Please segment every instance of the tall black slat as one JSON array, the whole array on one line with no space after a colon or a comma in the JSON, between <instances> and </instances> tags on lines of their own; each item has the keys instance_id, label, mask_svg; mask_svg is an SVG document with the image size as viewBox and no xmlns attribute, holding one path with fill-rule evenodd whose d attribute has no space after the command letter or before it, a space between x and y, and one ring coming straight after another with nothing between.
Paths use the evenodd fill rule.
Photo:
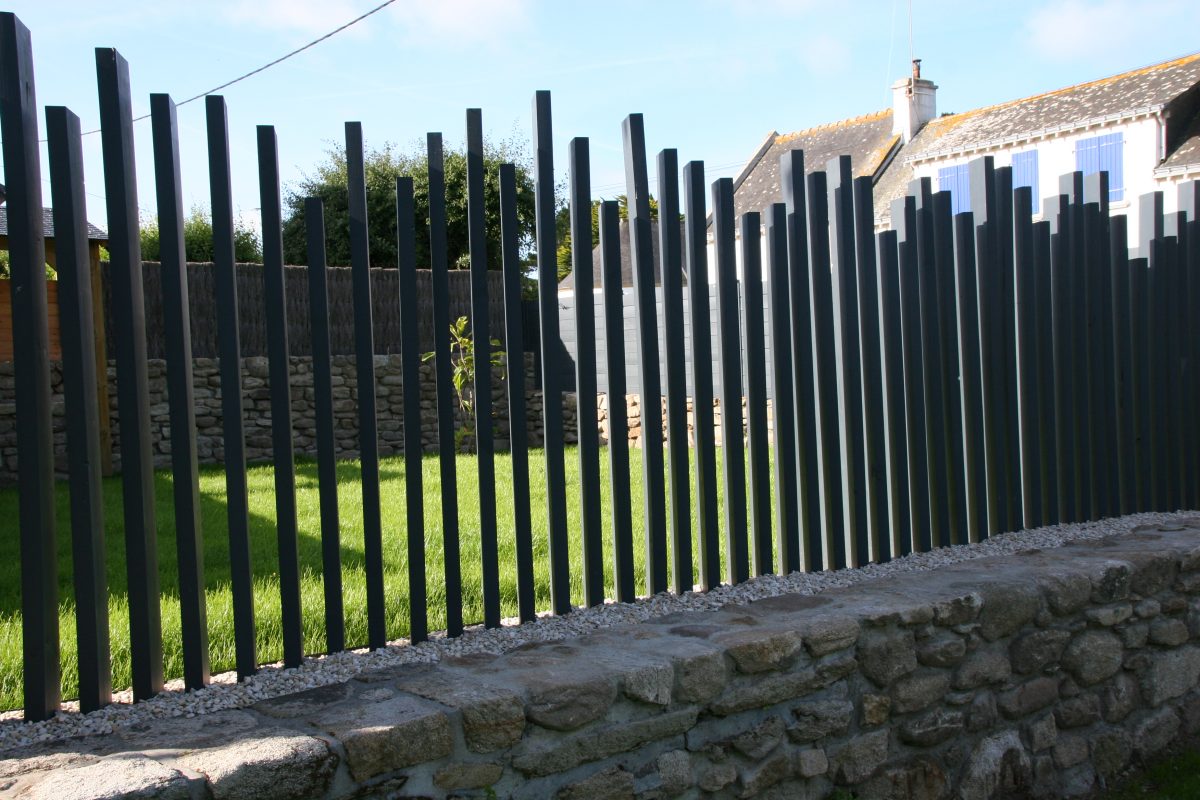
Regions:
<instances>
[{"instance_id":1,"label":"tall black slat","mask_svg":"<svg viewBox=\"0 0 1200 800\"><path fill-rule=\"evenodd\" d=\"M956 214L954 221L956 324L959 343L958 387L963 426L956 432L963 442L963 469L969 540L974 542L987 536L986 500L986 471L983 422L982 373L980 359L978 269L988 258L986 239L980 236L977 241L973 213Z\"/></svg>"},{"instance_id":2,"label":"tall black slat","mask_svg":"<svg viewBox=\"0 0 1200 800\"><path fill-rule=\"evenodd\" d=\"M820 469L819 475L823 562L814 554L814 567L840 569L847 566L840 436L837 384L834 378L837 363L834 339L833 306L834 299L830 266L829 225L827 179L823 171L807 175L808 240L810 295L815 376L818 401L815 405Z\"/></svg>"},{"instance_id":3,"label":"tall black slat","mask_svg":"<svg viewBox=\"0 0 1200 800\"><path fill-rule=\"evenodd\" d=\"M1166 391L1162 401L1162 459L1164 510L1174 511L1182 508L1179 476L1182 471L1182 452L1178 444L1182 438L1182 399L1180 395L1181 350L1179 342L1181 330L1180 319L1183 311L1177 254L1178 238L1164 235L1161 246L1164 284L1158 309L1163 318L1160 328L1164 335L1156 340L1163 351L1162 383L1157 386Z\"/></svg>"},{"instance_id":4,"label":"tall black slat","mask_svg":"<svg viewBox=\"0 0 1200 800\"><path fill-rule=\"evenodd\" d=\"M1188 391L1190 398L1200 396L1200 314L1194 311L1200 308L1200 221L1195 217L1200 208L1200 181L1192 181L1183 188L1191 188L1190 205L1185 199L1180 206L1189 209L1189 220L1186 226L1183 257L1188 276L1188 296L1187 300L1190 350ZM1188 447L1191 457L1189 462L1190 492L1188 499L1189 507L1194 508L1196 503L1200 502L1200 420L1192 419Z\"/></svg>"},{"instance_id":5,"label":"tall black slat","mask_svg":"<svg viewBox=\"0 0 1200 800\"><path fill-rule=\"evenodd\" d=\"M880 325L885 435L885 457L889 514L888 523L889 537L887 547L890 558L911 553L911 524L910 483L905 412L905 381L898 243L896 231L885 231L878 234L876 246L878 314Z\"/></svg>"},{"instance_id":6,"label":"tall black slat","mask_svg":"<svg viewBox=\"0 0 1200 800\"><path fill-rule=\"evenodd\" d=\"M110 645L103 500L101 474L100 429L93 320L93 301L88 242L81 131L78 117L64 107L47 107L46 114L51 187L54 218L60 335L67 434L80 710L87 714L111 703Z\"/></svg>"},{"instance_id":7,"label":"tall black slat","mask_svg":"<svg viewBox=\"0 0 1200 800\"><path fill-rule=\"evenodd\" d=\"M1057 499L1057 519L1059 523L1075 522L1076 499L1074 469L1072 407L1073 382L1070 375L1070 351L1071 321L1069 295L1070 286L1066 253L1068 236L1060 224L1060 232L1051 235L1050 267L1051 319L1054 400L1053 425L1055 448Z\"/></svg>"},{"instance_id":8,"label":"tall black slat","mask_svg":"<svg viewBox=\"0 0 1200 800\"><path fill-rule=\"evenodd\" d=\"M996 189L994 157L984 156L970 162L971 209L977 226L977 279L980 362L983 381L982 400L986 494L986 524L984 536L1009 530L1008 473L1006 464L1005 429L1004 326L1003 279L999 242L998 197Z\"/></svg>"},{"instance_id":9,"label":"tall black slat","mask_svg":"<svg viewBox=\"0 0 1200 800\"><path fill-rule=\"evenodd\" d=\"M585 603L590 606L602 603L605 595L604 584L599 456L599 438L595 415L597 392L595 329L594 273L592 255L590 156L587 138L571 139L569 150L570 182L570 214L575 307L577 420L580 466L581 531L583 542L583 577ZM624 408L624 402L609 403L610 415L614 407L619 415Z\"/></svg>"},{"instance_id":10,"label":"tall black slat","mask_svg":"<svg viewBox=\"0 0 1200 800\"><path fill-rule=\"evenodd\" d=\"M135 700L145 700L160 692L163 686L163 667L154 484L141 253L128 64L115 49L96 49L105 191L108 223L113 322L117 368L123 506L129 610L132 687ZM21 219L12 199L19 193L8 178L10 241L15 220ZM5 133L4 143L16 140ZM9 248L15 265L18 255ZM24 433L29 426L21 424L18 428Z\"/></svg>"},{"instance_id":11,"label":"tall black slat","mask_svg":"<svg viewBox=\"0 0 1200 800\"><path fill-rule=\"evenodd\" d=\"M766 386L765 339L763 309L761 216L758 212L747 212L740 217L740 234L742 253L742 340L745 351L747 430L749 465L749 511L751 526L751 575L770 574L773 570L770 496L771 485Z\"/></svg>"},{"instance_id":12,"label":"tall black slat","mask_svg":"<svg viewBox=\"0 0 1200 800\"><path fill-rule=\"evenodd\" d=\"M874 232L874 203L872 189L873 177L854 178L853 191L859 333L861 358L862 406L864 437L864 467L867 480L867 524L870 548L869 560L879 562L889 560L893 556L887 471L886 415L881 346L881 328L878 293L878 270Z\"/></svg>"},{"instance_id":13,"label":"tall black slat","mask_svg":"<svg viewBox=\"0 0 1200 800\"><path fill-rule=\"evenodd\" d=\"M1146 258L1136 258L1129 261L1131 334L1132 398L1133 416L1136 422L1133 456L1135 465L1136 487L1136 511L1147 511L1153 508L1152 496L1153 466L1150 447L1151 431L1151 415L1150 400L1153 390L1151 379L1147 334L1148 326L1147 312L1148 266Z\"/></svg>"},{"instance_id":14,"label":"tall black slat","mask_svg":"<svg viewBox=\"0 0 1200 800\"><path fill-rule=\"evenodd\" d=\"M471 297L471 333L475 359L473 399L479 506L476 512L480 525L480 546L485 627L500 627L501 616L494 449L492 421L492 346L489 325L488 290L488 257L486 251L484 173L484 152L481 110L469 108L466 113L467 147L468 228L470 253ZM584 426L580 424L581 440Z\"/></svg>"},{"instance_id":15,"label":"tall black slat","mask_svg":"<svg viewBox=\"0 0 1200 800\"><path fill-rule=\"evenodd\" d=\"M506 389L509 417L510 458L512 471L514 534L516 554L518 611L521 622L536 618L527 432L525 356L523 329L521 277L524 271L519 252L520 233L517 212L516 170L514 164L502 164L499 171L502 264L504 292Z\"/></svg>"},{"instance_id":16,"label":"tall black slat","mask_svg":"<svg viewBox=\"0 0 1200 800\"><path fill-rule=\"evenodd\" d=\"M1112 367L1114 375L1114 398L1116 447L1113 454L1118 462L1118 513L1122 515L1133 513L1136 508L1136 480L1134 452L1134 439L1136 435L1136 424L1133 400L1134 384L1132 371L1133 367L1132 321L1130 311L1130 271L1127 218L1121 214L1110 221L1110 253L1109 276L1112 298L1111 347Z\"/></svg>"},{"instance_id":17,"label":"tall black slat","mask_svg":"<svg viewBox=\"0 0 1200 800\"><path fill-rule=\"evenodd\" d=\"M1169 481L1167 460L1169 427L1169 392L1163 389L1169 385L1166 338L1169 330L1167 324L1169 278L1172 240L1156 238L1149 242L1150 256L1148 273L1146 318L1147 324L1146 340L1150 371L1150 385L1156 388L1151 392L1146 410L1150 420L1150 444L1149 451L1152 511L1169 511Z\"/></svg>"},{"instance_id":18,"label":"tall black slat","mask_svg":"<svg viewBox=\"0 0 1200 800\"><path fill-rule=\"evenodd\" d=\"M355 352L364 546L368 626L368 644L371 649L383 648L387 642L379 471L379 458L374 340L365 172L362 127L360 122L346 122L345 126L348 179L348 201Z\"/></svg>"},{"instance_id":19,"label":"tall black slat","mask_svg":"<svg viewBox=\"0 0 1200 800\"><path fill-rule=\"evenodd\" d=\"M644 522L646 554L647 589L651 595L667 589L667 543L664 474L662 400L655 283L643 115L631 113L622 125L631 255L639 350L640 414L644 493Z\"/></svg>"},{"instance_id":20,"label":"tall black slat","mask_svg":"<svg viewBox=\"0 0 1200 800\"><path fill-rule=\"evenodd\" d=\"M695 445L695 492L698 524L700 584L705 591L719 585L721 578L714 427L711 322L707 251L707 237L704 169L702 162L694 161L685 165L683 172L685 203L685 216L688 289L691 327L690 331L693 384L693 410ZM611 361L614 348L610 338L610 377L618 372Z\"/></svg>"},{"instance_id":21,"label":"tall black slat","mask_svg":"<svg viewBox=\"0 0 1200 800\"><path fill-rule=\"evenodd\" d=\"M680 593L693 589L691 511L687 418L686 361L683 303L683 259L679 215L679 172L677 151L668 148L659 153L657 161L659 188L659 233L663 303L664 343L666 366L666 410L669 451L668 458L671 546L671 579L673 592Z\"/></svg>"},{"instance_id":22,"label":"tall black slat","mask_svg":"<svg viewBox=\"0 0 1200 800\"><path fill-rule=\"evenodd\" d=\"M283 256L277 144L274 127L260 125L257 129L260 194L263 227L264 299L267 326L272 439L275 482L276 525L279 557L279 572L284 660L285 667L298 667L303 661L303 638L296 507L293 433L290 390L285 275Z\"/></svg>"},{"instance_id":23,"label":"tall black slat","mask_svg":"<svg viewBox=\"0 0 1200 800\"><path fill-rule=\"evenodd\" d=\"M1007 495L1006 517L1008 530L1019 530L1023 528L1022 481L1021 476L1019 411L1017 394L1016 313L1014 261L1013 177L1010 165L995 168L996 249L999 260L999 278L1001 286L1003 328L1005 437L1004 441Z\"/></svg>"},{"instance_id":24,"label":"tall black slat","mask_svg":"<svg viewBox=\"0 0 1200 800\"><path fill-rule=\"evenodd\" d=\"M791 150L780 157L781 190L787 213L788 274L790 315L790 338L792 365L792 408L796 416L794 428L796 440L794 446L800 543L798 568L808 571L823 568L824 556L821 511L821 475L818 431L817 384L815 369L814 326L812 311L804 159L802 150Z\"/></svg>"},{"instance_id":25,"label":"tall black slat","mask_svg":"<svg viewBox=\"0 0 1200 800\"><path fill-rule=\"evenodd\" d=\"M724 483L724 509L728 582L735 585L749 578L747 533L745 461L743 435L741 346L739 336L739 312L732 179L721 178L712 185L712 224L715 240L717 306L719 325L719 356L721 376L720 403L722 442L722 467Z\"/></svg>"},{"instance_id":26,"label":"tall black slat","mask_svg":"<svg viewBox=\"0 0 1200 800\"><path fill-rule=\"evenodd\" d=\"M870 527L862 398L863 394L859 328L858 288L856 275L854 213L851 164L848 155L828 161L828 196L830 211L830 258L833 293L833 322L836 363L837 408L841 441L840 466L844 483L843 512L845 521L847 566L856 567L871 560Z\"/></svg>"},{"instance_id":27,"label":"tall black slat","mask_svg":"<svg viewBox=\"0 0 1200 800\"><path fill-rule=\"evenodd\" d=\"M1038 427L1039 473L1041 480L1040 494L1042 498L1042 524L1058 523L1059 516L1054 414L1055 402L1053 318L1053 293L1051 287L1051 235L1049 221L1041 221L1033 224L1033 270L1036 325L1034 334L1037 338L1035 349L1038 377Z\"/></svg>"},{"instance_id":28,"label":"tall black slat","mask_svg":"<svg viewBox=\"0 0 1200 800\"><path fill-rule=\"evenodd\" d=\"M397 255L403 384L403 443L405 470L407 565L410 623L410 641L415 643L427 640L428 632L424 506L420 354L417 312L418 307L414 183L412 177L398 177L396 181Z\"/></svg>"},{"instance_id":29,"label":"tall black slat","mask_svg":"<svg viewBox=\"0 0 1200 800\"><path fill-rule=\"evenodd\" d=\"M968 508L966 498L966 481L964 468L963 413L960 390L959 340L956 318L954 244L954 223L951 211L951 197L949 192L938 192L933 197L933 233L942 347L941 354L943 390L945 459L947 465L945 491L943 503L947 508L949 527L944 544L965 544L969 542Z\"/></svg>"},{"instance_id":30,"label":"tall black slat","mask_svg":"<svg viewBox=\"0 0 1200 800\"><path fill-rule=\"evenodd\" d=\"M1070 341L1071 367L1073 387L1072 400L1073 455L1076 491L1076 521L1091 520L1094 506L1092 475L1092 443L1090 383L1090 331L1088 278L1086 269L1087 245L1084 234L1084 214L1082 198L1082 179L1076 180L1077 173L1061 176L1060 183L1069 190L1065 229L1069 231L1066 256L1071 290L1070 301L1073 336Z\"/></svg>"},{"instance_id":31,"label":"tall black slat","mask_svg":"<svg viewBox=\"0 0 1200 800\"><path fill-rule=\"evenodd\" d=\"M1040 430L1039 426L1040 390L1037 357L1038 340L1036 306L1035 263L1032 212L1032 194L1029 186L1015 189L1013 197L1014 237L1013 262L1015 309L1015 331L1016 373L1019 420L1020 466L1023 505L1022 514L1024 528L1032 528L1044 525L1041 469Z\"/></svg>"},{"instance_id":32,"label":"tall black slat","mask_svg":"<svg viewBox=\"0 0 1200 800\"><path fill-rule=\"evenodd\" d=\"M204 591L203 536L201 528L192 365L191 330L177 131L176 106L167 94L151 94L151 115L161 260L164 329L167 360L168 407L171 430L171 458L185 687L191 691L205 687L210 678L206 599Z\"/></svg>"},{"instance_id":33,"label":"tall black slat","mask_svg":"<svg viewBox=\"0 0 1200 800\"><path fill-rule=\"evenodd\" d=\"M429 243L434 329L432 333L437 399L437 415L442 531L446 604L447 636L459 636L463 631L459 520L458 516L457 459L458 442L454 409L459 405L452 386L452 363L449 339L450 320L445 178L445 164L441 133L429 133L427 137L429 225Z\"/></svg>"},{"instance_id":34,"label":"tall black slat","mask_svg":"<svg viewBox=\"0 0 1200 800\"><path fill-rule=\"evenodd\" d=\"M1082 204L1084 249L1082 267L1087 296L1088 382L1086 386L1088 395L1090 450L1094 460L1089 466L1091 507L1090 520L1110 516L1109 503L1115 493L1115 486L1109 486L1109 476L1112 459L1103 455L1114 453L1106 431L1112 420L1108 402L1108 391L1106 373L1108 330L1105 324L1106 307L1105 298L1109 287L1107 238L1108 234L1101 217L1098 203L1089 202Z\"/></svg>"},{"instance_id":35,"label":"tall black slat","mask_svg":"<svg viewBox=\"0 0 1200 800\"><path fill-rule=\"evenodd\" d=\"M617 600L631 603L636 597L634 562L627 413L625 413L626 383L621 264L618 205L616 201L602 201L599 211L599 226L608 382L608 441L612 509L614 568Z\"/></svg>"},{"instance_id":36,"label":"tall black slat","mask_svg":"<svg viewBox=\"0 0 1200 800\"><path fill-rule=\"evenodd\" d=\"M248 488L247 484L238 295L234 234L231 165L226 104L223 97L211 95L205 99L209 160L209 177L213 231L214 287L217 315L225 484L236 665L239 681L257 672L257 657L252 574L249 533Z\"/></svg>"},{"instance_id":37,"label":"tall black slat","mask_svg":"<svg viewBox=\"0 0 1200 800\"><path fill-rule=\"evenodd\" d=\"M800 484L795 473L797 462L796 446L797 442L792 369L792 319L790 304L788 231L787 206L776 202L769 208L766 219L766 238L768 257L768 311L770 331L772 382L774 388L772 409L775 491L776 495L774 525L781 575L799 570L801 565L800 513L798 492Z\"/></svg>"},{"instance_id":38,"label":"tall black slat","mask_svg":"<svg viewBox=\"0 0 1200 800\"><path fill-rule=\"evenodd\" d=\"M336 449L335 445L327 266L325 243L324 204L319 197L308 197L305 202L304 217L306 235L312 364L318 470L326 639L329 653L345 650L344 617L340 549L340 530L338 512Z\"/></svg>"},{"instance_id":39,"label":"tall black slat","mask_svg":"<svg viewBox=\"0 0 1200 800\"><path fill-rule=\"evenodd\" d=\"M551 100L549 91L539 90L534 97L534 164L537 270L540 325L540 351L542 355L543 420L549 543L551 600L554 613L565 614L571 611L568 539L563 443L562 392L559 377L560 366L555 357L559 347L559 328L557 294L556 238Z\"/></svg>"}]
</instances>

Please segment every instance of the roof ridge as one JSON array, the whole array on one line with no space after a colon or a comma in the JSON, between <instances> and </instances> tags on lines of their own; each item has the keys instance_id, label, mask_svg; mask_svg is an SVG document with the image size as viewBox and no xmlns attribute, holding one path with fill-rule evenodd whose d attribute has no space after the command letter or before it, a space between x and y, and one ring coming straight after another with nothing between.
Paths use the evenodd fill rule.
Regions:
<instances>
[{"instance_id":1,"label":"roof ridge","mask_svg":"<svg viewBox=\"0 0 1200 800\"><path fill-rule=\"evenodd\" d=\"M894 113L891 108L881 110L837 121L823 124L785 134L779 134L777 141L787 141L802 136L829 129L854 125L875 121Z\"/></svg>"}]
</instances>

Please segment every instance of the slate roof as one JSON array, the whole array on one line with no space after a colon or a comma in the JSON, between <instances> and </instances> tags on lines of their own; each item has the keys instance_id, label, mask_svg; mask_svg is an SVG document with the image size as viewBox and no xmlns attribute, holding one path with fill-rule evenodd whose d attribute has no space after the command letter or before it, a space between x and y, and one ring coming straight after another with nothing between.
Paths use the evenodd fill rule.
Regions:
<instances>
[{"instance_id":1,"label":"slate roof","mask_svg":"<svg viewBox=\"0 0 1200 800\"><path fill-rule=\"evenodd\" d=\"M53 211L49 208L43 208L43 233L45 238L50 239L54 238ZM108 242L107 232L88 222L88 235L89 241ZM0 236L8 236L7 206L0 206Z\"/></svg>"},{"instance_id":2,"label":"slate roof","mask_svg":"<svg viewBox=\"0 0 1200 800\"><path fill-rule=\"evenodd\" d=\"M1200 114L1198 114L1182 138L1181 142L1156 170L1167 171L1200 165Z\"/></svg>"},{"instance_id":3,"label":"slate roof","mask_svg":"<svg viewBox=\"0 0 1200 800\"><path fill-rule=\"evenodd\" d=\"M827 162L836 156L851 155L855 177L872 176L887 165L900 143L900 137L892 133L893 113L890 109L789 134L772 133L751 159L735 181L735 214L763 210L782 200L779 179L779 158L788 151L799 149L804 151L806 173L825 169Z\"/></svg>"},{"instance_id":4,"label":"slate roof","mask_svg":"<svg viewBox=\"0 0 1200 800\"><path fill-rule=\"evenodd\" d=\"M628 220L622 219L619 224L619 230L621 254L621 284L623 288L633 288L632 261L630 239L630 230ZM651 221L652 256L654 266L655 286L661 286L661 263L659 241L659 228L658 221ZM592 253L592 269L594 278L593 285L596 290L602 288L601 268L602 269L600 246L596 246ZM574 289L574 272L567 275L558 285L560 291ZM683 235L683 223L680 221L681 239ZM686 274L683 282L686 283Z\"/></svg>"}]
</instances>

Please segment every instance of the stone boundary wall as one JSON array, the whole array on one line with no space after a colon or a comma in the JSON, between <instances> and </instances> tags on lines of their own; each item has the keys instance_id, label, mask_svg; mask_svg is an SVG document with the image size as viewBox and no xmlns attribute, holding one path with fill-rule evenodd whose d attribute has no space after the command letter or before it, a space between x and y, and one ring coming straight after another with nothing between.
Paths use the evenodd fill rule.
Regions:
<instances>
[{"instance_id":1,"label":"stone boundary wall","mask_svg":"<svg viewBox=\"0 0 1200 800\"><path fill-rule=\"evenodd\" d=\"M202 464L224 464L223 420L218 359L195 358L193 364L198 461ZM272 457L268 358L254 356L243 359L244 423L247 459L251 463L270 462ZM400 355L377 355L375 360L378 432L381 456L400 454L403 446L402 364ZM358 458L357 367L354 356L334 355L332 361L336 448L339 458ZM291 356L290 367L295 454L316 458L316 414L310 357ZM17 483L17 441L13 362L0 363L0 487ZM170 468L170 424L165 360L151 359L148 363L152 447L157 468ZM51 399L56 471L59 478L65 479L68 465L61 361L51 362ZM436 388L432 361L420 363L423 451L438 452ZM543 444L542 392L531 388L536 385L532 355L526 357L526 437L531 448ZM504 371L498 368L493 375L494 436L497 449L509 449L510 431ZM120 435L116 365L110 360L108 371L109 418L114 469L120 472ZM627 395L628 436L632 446L641 447L639 396ZM577 442L575 394L563 394L565 442ZM609 429L607 396L597 398L597 419L602 443L606 443ZM455 402L455 421L460 430L467 423L462 411ZM694 443L689 399L689 444ZM719 444L721 431L718 405L716 435Z\"/></svg>"},{"instance_id":2,"label":"stone boundary wall","mask_svg":"<svg viewBox=\"0 0 1200 800\"><path fill-rule=\"evenodd\" d=\"M1082 796L1200 729L1200 520L1049 550L965 562L938 570L882 579L814 596L786 595L713 612L688 612L559 642L533 644L501 656L478 654L431 665L412 665L196 719L161 720L135 730L0 754L0 792L16 797L107 798L137 796L229 798L488 797L631 800L710 797L829 798L842 789L872 800L923 800Z\"/></svg>"}]
</instances>

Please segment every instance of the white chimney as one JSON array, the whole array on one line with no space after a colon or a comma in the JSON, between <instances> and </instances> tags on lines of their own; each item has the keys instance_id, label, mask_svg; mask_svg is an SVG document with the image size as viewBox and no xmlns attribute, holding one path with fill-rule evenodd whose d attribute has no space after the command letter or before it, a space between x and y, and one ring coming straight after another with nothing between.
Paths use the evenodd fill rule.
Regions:
<instances>
[{"instance_id":1,"label":"white chimney","mask_svg":"<svg viewBox=\"0 0 1200 800\"><path fill-rule=\"evenodd\" d=\"M926 123L936 117L936 93L937 87L932 81L920 78L920 59L913 59L912 78L900 79L892 85L893 99L893 134L899 134L906 145Z\"/></svg>"}]
</instances>

